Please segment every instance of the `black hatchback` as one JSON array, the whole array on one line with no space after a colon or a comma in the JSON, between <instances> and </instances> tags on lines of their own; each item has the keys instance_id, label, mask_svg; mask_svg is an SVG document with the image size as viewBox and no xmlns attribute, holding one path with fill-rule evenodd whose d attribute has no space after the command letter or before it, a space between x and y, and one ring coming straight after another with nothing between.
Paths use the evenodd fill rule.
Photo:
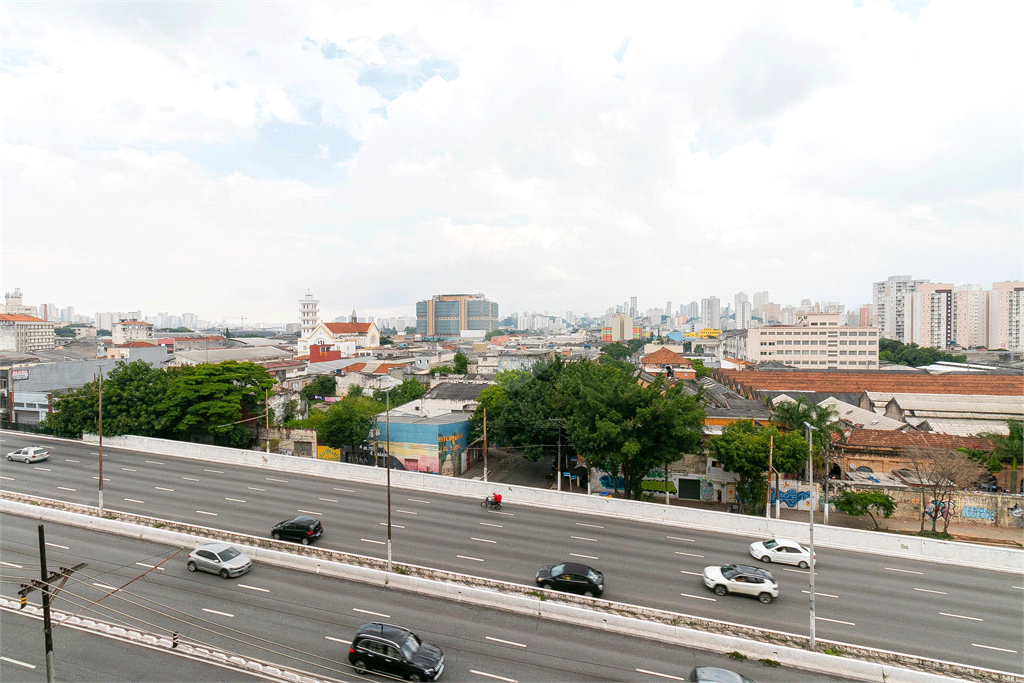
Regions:
<instances>
[{"instance_id":1,"label":"black hatchback","mask_svg":"<svg viewBox=\"0 0 1024 683\"><path fill-rule=\"evenodd\" d=\"M423 641L408 629L398 626L372 621L360 627L353 638L349 651L349 661L358 674L372 670L411 681L432 681L439 678L444 668L444 655L439 647Z\"/></svg>"},{"instance_id":2,"label":"black hatchback","mask_svg":"<svg viewBox=\"0 0 1024 683\"><path fill-rule=\"evenodd\" d=\"M597 597L603 593L604 581L602 573L586 565L575 563L566 563L557 565L543 567L537 572L536 581L541 588L553 588L559 590Z\"/></svg>"},{"instance_id":3,"label":"black hatchback","mask_svg":"<svg viewBox=\"0 0 1024 683\"><path fill-rule=\"evenodd\" d=\"M270 535L277 540L283 539L301 542L304 545L308 545L310 541L320 536L323 530L322 525L316 518L306 515L302 515L291 519L283 521L274 526Z\"/></svg>"}]
</instances>

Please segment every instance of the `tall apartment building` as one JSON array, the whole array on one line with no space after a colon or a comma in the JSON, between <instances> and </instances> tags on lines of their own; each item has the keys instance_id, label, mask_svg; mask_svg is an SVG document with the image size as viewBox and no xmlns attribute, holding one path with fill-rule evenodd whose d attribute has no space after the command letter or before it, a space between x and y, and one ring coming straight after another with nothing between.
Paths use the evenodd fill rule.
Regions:
<instances>
[{"instance_id":1,"label":"tall apartment building","mask_svg":"<svg viewBox=\"0 0 1024 683\"><path fill-rule=\"evenodd\" d=\"M890 276L885 281L873 283L872 296L872 301L879 329L882 336L896 339L907 344L911 340L910 327L907 323L907 307L914 302L909 301L907 295L914 292L919 285L927 284L930 280L913 280L911 276Z\"/></svg>"},{"instance_id":2,"label":"tall apartment building","mask_svg":"<svg viewBox=\"0 0 1024 683\"><path fill-rule=\"evenodd\" d=\"M911 342L924 346L942 349L948 347L953 338L953 284L922 283L917 285L915 291L904 294L904 325L907 337L903 341L907 343Z\"/></svg>"},{"instance_id":3,"label":"tall apartment building","mask_svg":"<svg viewBox=\"0 0 1024 683\"><path fill-rule=\"evenodd\" d=\"M710 328L718 328L720 324L721 314L721 303L718 297L712 296L701 300L701 306L700 319L704 326Z\"/></svg>"},{"instance_id":4,"label":"tall apartment building","mask_svg":"<svg viewBox=\"0 0 1024 683\"><path fill-rule=\"evenodd\" d=\"M952 341L961 346L967 348L988 346L988 293L979 285L966 284L954 287L952 311L953 316L952 327Z\"/></svg>"},{"instance_id":5,"label":"tall apartment building","mask_svg":"<svg viewBox=\"0 0 1024 683\"><path fill-rule=\"evenodd\" d=\"M320 323L319 314L318 302L308 291L304 298L300 300L300 315L301 337L309 337Z\"/></svg>"},{"instance_id":6,"label":"tall apartment building","mask_svg":"<svg viewBox=\"0 0 1024 683\"><path fill-rule=\"evenodd\" d=\"M0 351L11 351L21 353L32 353L37 351L54 349L55 345L54 322L45 321L37 317L28 315L2 313L0 317Z\"/></svg>"},{"instance_id":7,"label":"tall apartment building","mask_svg":"<svg viewBox=\"0 0 1024 683\"><path fill-rule=\"evenodd\" d=\"M640 328L635 326L632 318L624 314L618 313L613 315L609 325L603 327L601 335L602 341L609 342L617 342L640 337Z\"/></svg>"},{"instance_id":8,"label":"tall apartment building","mask_svg":"<svg viewBox=\"0 0 1024 683\"><path fill-rule=\"evenodd\" d=\"M879 330L874 327L841 326L841 314L805 313L797 316L797 325L777 325L747 329L746 361L759 362L774 361L804 369L879 369L878 352Z\"/></svg>"},{"instance_id":9,"label":"tall apartment building","mask_svg":"<svg viewBox=\"0 0 1024 683\"><path fill-rule=\"evenodd\" d=\"M637 305L637 296L630 297L628 312L625 306L623 308L623 313L628 313L631 318L635 318L638 312Z\"/></svg>"},{"instance_id":10,"label":"tall apartment building","mask_svg":"<svg viewBox=\"0 0 1024 683\"><path fill-rule=\"evenodd\" d=\"M1024 349L1024 282L1018 281L994 282L992 290L988 292L988 349L998 349L1019 350Z\"/></svg>"},{"instance_id":11,"label":"tall apartment building","mask_svg":"<svg viewBox=\"0 0 1024 683\"><path fill-rule=\"evenodd\" d=\"M466 294L449 294L447 295L434 295L431 299L417 302L416 306L417 322L417 333L429 337L443 337L452 338L459 337L462 330L483 330L487 332L495 330L498 319L498 304L487 300L483 294L470 295Z\"/></svg>"},{"instance_id":12,"label":"tall apartment building","mask_svg":"<svg viewBox=\"0 0 1024 683\"><path fill-rule=\"evenodd\" d=\"M751 323L752 309L751 303L748 301L739 301L737 305L735 316L735 329L745 329L749 328Z\"/></svg>"},{"instance_id":13,"label":"tall apartment building","mask_svg":"<svg viewBox=\"0 0 1024 683\"><path fill-rule=\"evenodd\" d=\"M752 308L754 309L763 310L769 302L769 295L768 291L763 291L761 292L754 292L752 299Z\"/></svg>"}]
</instances>

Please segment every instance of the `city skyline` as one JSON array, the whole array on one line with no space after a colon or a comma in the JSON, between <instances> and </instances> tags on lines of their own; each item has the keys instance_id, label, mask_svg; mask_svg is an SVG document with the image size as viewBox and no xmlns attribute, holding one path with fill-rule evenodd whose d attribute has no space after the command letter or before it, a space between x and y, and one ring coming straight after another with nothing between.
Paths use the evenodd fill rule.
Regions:
<instances>
[{"instance_id":1,"label":"city skyline","mask_svg":"<svg viewBox=\"0 0 1024 683\"><path fill-rule=\"evenodd\" d=\"M871 284L895 273L921 274L935 282L977 283L1021 279L1020 83L1011 64L1024 61L1015 30L1024 11L1018 3L963 4L935 1L761 6L611 6L587 14L565 4L540 6L454 5L442 14L431 4L388 6L268 4L245 16L216 5L165 3L7 5L4 80L11 102L3 129L3 252L0 290L21 287L30 301L96 310L195 311L202 317L274 322L294 320L296 297L310 288L343 315L354 306L372 316L404 316L426 292L485 292L505 310L604 311L610 302L633 294L651 305L769 290L777 303L811 298L858 306L871 300Z\"/></svg>"}]
</instances>

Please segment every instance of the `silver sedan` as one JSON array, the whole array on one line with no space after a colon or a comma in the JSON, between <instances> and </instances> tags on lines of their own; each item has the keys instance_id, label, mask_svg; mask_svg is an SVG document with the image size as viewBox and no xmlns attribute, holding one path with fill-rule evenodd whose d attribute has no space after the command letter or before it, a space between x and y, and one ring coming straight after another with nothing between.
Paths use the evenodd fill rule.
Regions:
<instances>
[{"instance_id":1,"label":"silver sedan","mask_svg":"<svg viewBox=\"0 0 1024 683\"><path fill-rule=\"evenodd\" d=\"M229 545L222 543L210 543L199 546L188 555L187 567L190 572L203 571L218 574L225 579L242 575L249 571L252 565L251 561L248 557Z\"/></svg>"},{"instance_id":2,"label":"silver sedan","mask_svg":"<svg viewBox=\"0 0 1024 683\"><path fill-rule=\"evenodd\" d=\"M6 457L10 461L19 461L27 463L43 461L49 458L49 451L43 447L31 446L14 451L8 453Z\"/></svg>"}]
</instances>

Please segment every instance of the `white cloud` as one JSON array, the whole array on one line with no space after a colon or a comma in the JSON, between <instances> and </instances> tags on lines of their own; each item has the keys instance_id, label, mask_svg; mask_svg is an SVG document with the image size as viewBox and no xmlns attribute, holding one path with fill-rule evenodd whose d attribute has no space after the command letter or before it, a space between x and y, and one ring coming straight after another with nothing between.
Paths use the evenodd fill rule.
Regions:
<instances>
[{"instance_id":1,"label":"white cloud","mask_svg":"<svg viewBox=\"0 0 1024 683\"><path fill-rule=\"evenodd\" d=\"M19 264L4 270L3 286L82 308L198 309L210 316L245 310L246 319L294 319L301 290L313 288L328 310L395 311L440 290L484 291L508 312L525 308L597 312L633 294L658 304L767 288L782 303L806 298L865 302L871 282L897 272L943 281L984 282L1022 277L1020 245L1021 47L1016 35L1022 12L1017 3L974 4L933 0L914 19L877 0L856 7L834 2L575 7L569 4L283 4L245 15L218 5L6 5L6 65L0 83L14 105L4 108L4 247L24 253L52 253L58 279ZM317 185L214 172L181 148L257 139L260 128L276 121L347 134L359 144L353 156L328 143L313 143L343 176ZM359 79L368 67L412 74L433 63L456 65L458 78L436 76L389 101ZM96 278L97 267L118 277Z\"/></svg>"}]
</instances>

